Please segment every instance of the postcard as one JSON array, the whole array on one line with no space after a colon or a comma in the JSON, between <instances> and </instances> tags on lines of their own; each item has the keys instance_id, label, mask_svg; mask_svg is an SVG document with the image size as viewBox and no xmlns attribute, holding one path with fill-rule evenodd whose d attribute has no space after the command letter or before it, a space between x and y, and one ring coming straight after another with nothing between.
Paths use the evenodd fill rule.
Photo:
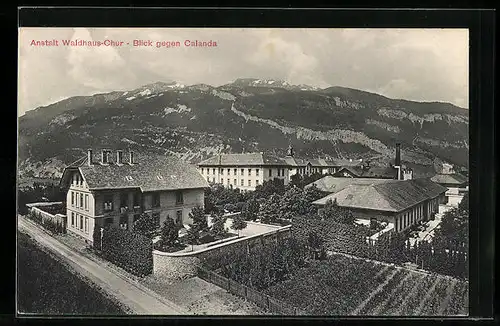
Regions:
<instances>
[{"instance_id":1,"label":"postcard","mask_svg":"<svg viewBox=\"0 0 500 326\"><path fill-rule=\"evenodd\" d=\"M19 27L17 301L18 316L204 315L209 316L420 316L468 316L469 292L469 34L467 29L278 28L82 28Z\"/></svg>"}]
</instances>

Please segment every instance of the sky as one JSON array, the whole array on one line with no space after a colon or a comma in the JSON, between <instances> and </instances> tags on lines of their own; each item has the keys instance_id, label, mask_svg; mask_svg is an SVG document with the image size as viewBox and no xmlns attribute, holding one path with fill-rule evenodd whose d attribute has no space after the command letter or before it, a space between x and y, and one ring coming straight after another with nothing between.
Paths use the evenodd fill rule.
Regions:
<instances>
[{"instance_id":1,"label":"sky","mask_svg":"<svg viewBox=\"0 0 500 326\"><path fill-rule=\"evenodd\" d=\"M28 110L47 105L72 96L87 95L112 91L131 90L150 83L175 81L187 85L202 83L217 86L232 82L238 78L278 79L294 84L306 84L319 87L342 86L373 92L392 98L399 98L408 100L449 102L468 109L468 29L275 29L259 28L247 29L239 28L183 29L163 28L159 29L117 28L19 28L19 44L18 115L22 115ZM61 40L103 40L124 41L123 46L64 46ZM185 46L185 40L212 41L217 43L217 47L199 47ZM155 47L158 41L180 41L181 47ZM58 40L58 46L32 46L33 41ZM152 41L153 46L133 47L133 40Z\"/></svg>"}]
</instances>

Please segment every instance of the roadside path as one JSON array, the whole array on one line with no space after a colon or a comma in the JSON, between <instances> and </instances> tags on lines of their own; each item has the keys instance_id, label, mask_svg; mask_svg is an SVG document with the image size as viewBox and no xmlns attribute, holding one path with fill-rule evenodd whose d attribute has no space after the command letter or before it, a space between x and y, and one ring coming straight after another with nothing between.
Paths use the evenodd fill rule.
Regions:
<instances>
[{"instance_id":1,"label":"roadside path","mask_svg":"<svg viewBox=\"0 0 500 326\"><path fill-rule=\"evenodd\" d=\"M69 264L76 271L87 277L108 293L117 299L132 310L134 314L149 315L183 315L188 313L174 303L159 299L157 295L149 289L142 287L111 271L103 266L88 258L83 256L49 235L24 217L18 216L18 229L32 237L38 243L42 245Z\"/></svg>"}]
</instances>

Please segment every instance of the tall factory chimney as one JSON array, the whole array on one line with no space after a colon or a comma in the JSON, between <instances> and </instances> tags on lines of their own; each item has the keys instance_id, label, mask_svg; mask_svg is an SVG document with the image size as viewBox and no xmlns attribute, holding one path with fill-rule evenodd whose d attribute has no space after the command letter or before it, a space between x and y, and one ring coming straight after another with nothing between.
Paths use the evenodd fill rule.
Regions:
<instances>
[{"instance_id":1,"label":"tall factory chimney","mask_svg":"<svg viewBox=\"0 0 500 326\"><path fill-rule=\"evenodd\" d=\"M396 143L396 147L395 162L394 166L397 172L396 178L397 180L401 180L402 178L401 163L400 148L400 143Z\"/></svg>"},{"instance_id":2,"label":"tall factory chimney","mask_svg":"<svg viewBox=\"0 0 500 326\"><path fill-rule=\"evenodd\" d=\"M395 162L395 166L401 166L400 148L400 143L396 143L396 147Z\"/></svg>"}]
</instances>

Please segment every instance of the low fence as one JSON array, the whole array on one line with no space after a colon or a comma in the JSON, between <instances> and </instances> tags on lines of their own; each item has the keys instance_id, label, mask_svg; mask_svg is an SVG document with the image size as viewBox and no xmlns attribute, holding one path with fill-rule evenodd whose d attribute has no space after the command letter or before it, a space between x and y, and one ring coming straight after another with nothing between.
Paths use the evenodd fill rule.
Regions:
<instances>
[{"instance_id":1,"label":"low fence","mask_svg":"<svg viewBox=\"0 0 500 326\"><path fill-rule=\"evenodd\" d=\"M45 210L51 211L58 210L53 208L63 206L63 202L44 202L42 203L37 203L25 204L28 208L28 212L27 217L41 225L45 228L55 233L66 233L67 221L66 215L62 214L51 214Z\"/></svg>"},{"instance_id":2,"label":"low fence","mask_svg":"<svg viewBox=\"0 0 500 326\"><path fill-rule=\"evenodd\" d=\"M227 278L212 271L206 269L197 265L198 275L201 279L218 286L235 295L253 303L271 313L278 315L301 315L302 313L299 309L269 296L256 290Z\"/></svg>"}]
</instances>

